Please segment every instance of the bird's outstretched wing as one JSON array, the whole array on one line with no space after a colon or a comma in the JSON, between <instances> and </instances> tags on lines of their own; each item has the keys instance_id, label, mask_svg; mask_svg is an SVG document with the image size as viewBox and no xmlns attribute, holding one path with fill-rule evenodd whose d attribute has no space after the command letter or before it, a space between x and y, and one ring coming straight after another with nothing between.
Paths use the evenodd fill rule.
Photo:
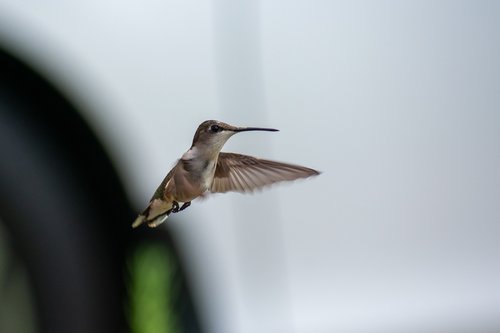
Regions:
<instances>
[{"instance_id":1,"label":"bird's outstretched wing","mask_svg":"<svg viewBox=\"0 0 500 333\"><path fill-rule=\"evenodd\" d=\"M221 193L230 191L243 192L250 192L268 185L278 182L296 180L294 179L305 178L320 174L315 170L301 166L261 159L245 155L230 153L220 153L218 159L213 182L211 186L210 191L214 193Z\"/></svg>"}]
</instances>

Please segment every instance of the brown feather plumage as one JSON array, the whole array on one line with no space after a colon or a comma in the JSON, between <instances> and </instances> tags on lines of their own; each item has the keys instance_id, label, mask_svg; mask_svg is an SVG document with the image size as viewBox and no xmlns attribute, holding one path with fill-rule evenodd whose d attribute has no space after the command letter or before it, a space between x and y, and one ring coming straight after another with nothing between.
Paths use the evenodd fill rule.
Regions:
<instances>
[{"instance_id":1,"label":"brown feather plumage","mask_svg":"<svg viewBox=\"0 0 500 333\"><path fill-rule=\"evenodd\" d=\"M250 156L232 153L223 153L222 151L219 155L212 185L210 191L214 193L222 193L231 191L242 192L252 192L255 190L271 184L283 181L289 181L304 178L320 174L318 171L302 166L257 158Z\"/></svg>"}]
</instances>

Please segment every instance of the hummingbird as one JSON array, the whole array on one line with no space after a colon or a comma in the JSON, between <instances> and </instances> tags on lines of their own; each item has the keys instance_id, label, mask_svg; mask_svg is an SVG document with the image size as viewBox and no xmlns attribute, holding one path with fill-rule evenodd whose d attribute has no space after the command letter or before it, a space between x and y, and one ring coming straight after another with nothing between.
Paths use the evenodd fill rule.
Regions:
<instances>
[{"instance_id":1,"label":"hummingbird","mask_svg":"<svg viewBox=\"0 0 500 333\"><path fill-rule=\"evenodd\" d=\"M307 167L268 160L240 154L220 152L224 145L233 134L249 131L279 131L272 128L248 127L237 127L215 120L207 120L200 124L195 133L191 146L182 156L161 183L154 193L147 207L136 219L132 225L133 229L144 223L152 228L156 227L166 220L171 213L177 213L189 207L195 198L205 196L207 192L216 193L232 192L248 193L274 183L319 175L318 171Z\"/></svg>"}]
</instances>

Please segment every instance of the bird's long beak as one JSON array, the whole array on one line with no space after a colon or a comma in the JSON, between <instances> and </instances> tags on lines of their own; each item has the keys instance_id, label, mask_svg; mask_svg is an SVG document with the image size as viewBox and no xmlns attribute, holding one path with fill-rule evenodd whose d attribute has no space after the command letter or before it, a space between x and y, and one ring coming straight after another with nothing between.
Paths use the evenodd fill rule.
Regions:
<instances>
[{"instance_id":1,"label":"bird's long beak","mask_svg":"<svg viewBox=\"0 0 500 333\"><path fill-rule=\"evenodd\" d=\"M277 129L267 128L251 127L237 127L232 130L235 132L253 131L273 131L271 132L280 131Z\"/></svg>"}]
</instances>

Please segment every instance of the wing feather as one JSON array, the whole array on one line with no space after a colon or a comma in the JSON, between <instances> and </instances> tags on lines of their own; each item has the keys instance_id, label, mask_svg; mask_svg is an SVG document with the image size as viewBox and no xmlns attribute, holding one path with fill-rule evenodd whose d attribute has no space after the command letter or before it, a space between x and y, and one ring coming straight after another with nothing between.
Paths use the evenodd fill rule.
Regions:
<instances>
[{"instance_id":1,"label":"wing feather","mask_svg":"<svg viewBox=\"0 0 500 333\"><path fill-rule=\"evenodd\" d=\"M245 155L230 153L220 153L219 156L213 182L210 191L216 193L221 193L230 191L243 192L252 192L265 186L284 181L290 181L302 178L318 175L318 171L306 167L290 164L261 159Z\"/></svg>"}]
</instances>

